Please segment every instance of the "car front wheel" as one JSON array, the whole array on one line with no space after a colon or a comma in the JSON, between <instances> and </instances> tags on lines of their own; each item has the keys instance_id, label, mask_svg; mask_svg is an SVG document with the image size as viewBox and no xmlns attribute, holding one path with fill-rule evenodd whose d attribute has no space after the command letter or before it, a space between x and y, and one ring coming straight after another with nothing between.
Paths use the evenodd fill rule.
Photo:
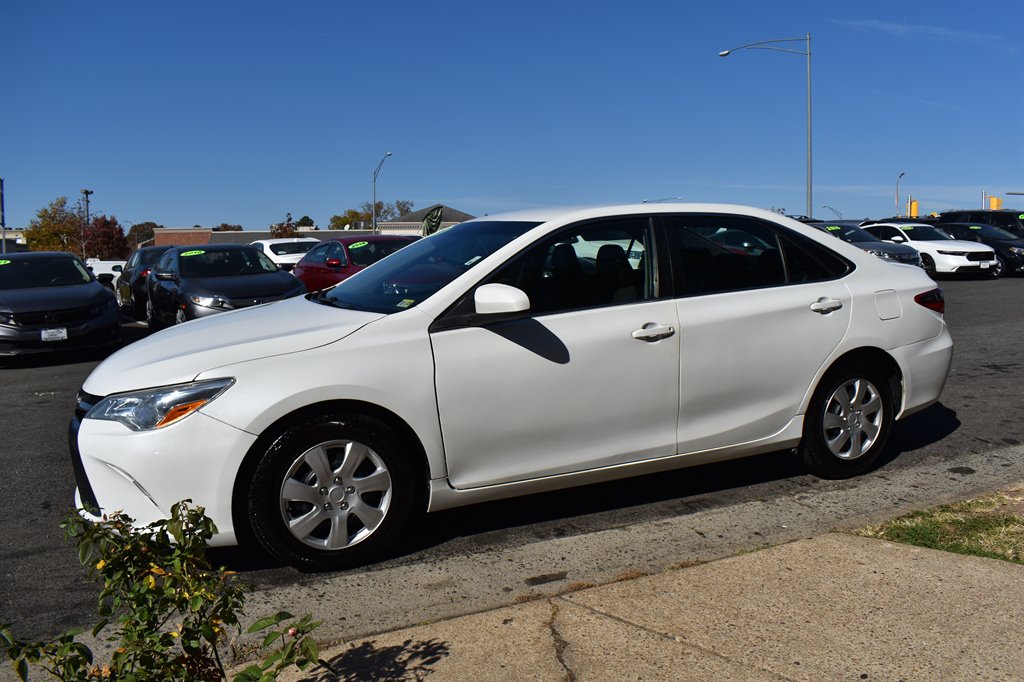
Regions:
<instances>
[{"instance_id":1,"label":"car front wheel","mask_svg":"<svg viewBox=\"0 0 1024 682\"><path fill-rule=\"evenodd\" d=\"M894 419L893 401L885 375L871 368L841 367L829 372L815 391L805 418L804 432L799 451L806 467L813 473L823 478L834 479L847 478L864 473L875 464L882 452Z\"/></svg>"},{"instance_id":2,"label":"car front wheel","mask_svg":"<svg viewBox=\"0 0 1024 682\"><path fill-rule=\"evenodd\" d=\"M921 258L922 266L925 271L930 277L934 277L936 273L936 267L934 261L931 256L925 254L921 254Z\"/></svg>"},{"instance_id":3,"label":"car front wheel","mask_svg":"<svg viewBox=\"0 0 1024 682\"><path fill-rule=\"evenodd\" d=\"M247 511L255 537L265 550L276 559L304 570L336 569L366 563L394 547L414 508L414 476L407 449L386 423L358 414L329 411L294 425L274 440L262 455L252 475Z\"/></svg>"},{"instance_id":4,"label":"car front wheel","mask_svg":"<svg viewBox=\"0 0 1024 682\"><path fill-rule=\"evenodd\" d=\"M152 331L156 331L164 327L158 319L151 299L147 299L145 310L145 317L148 328Z\"/></svg>"}]
</instances>

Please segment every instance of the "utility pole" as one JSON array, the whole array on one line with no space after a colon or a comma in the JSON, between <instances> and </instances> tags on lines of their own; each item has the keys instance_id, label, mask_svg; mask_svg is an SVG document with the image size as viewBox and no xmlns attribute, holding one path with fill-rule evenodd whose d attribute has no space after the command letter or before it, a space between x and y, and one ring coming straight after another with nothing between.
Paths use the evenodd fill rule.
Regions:
<instances>
[{"instance_id":1,"label":"utility pole","mask_svg":"<svg viewBox=\"0 0 1024 682\"><path fill-rule=\"evenodd\" d=\"M4 196L4 182L3 178L0 178L0 242L2 242L2 253L6 255L6 226L5 219Z\"/></svg>"},{"instance_id":2,"label":"utility pole","mask_svg":"<svg viewBox=\"0 0 1024 682\"><path fill-rule=\"evenodd\" d=\"M85 215L81 235L81 252L83 260L87 259L86 251L85 253L86 231L89 220L89 196L94 193L93 191L86 189L79 190L84 197Z\"/></svg>"}]
</instances>

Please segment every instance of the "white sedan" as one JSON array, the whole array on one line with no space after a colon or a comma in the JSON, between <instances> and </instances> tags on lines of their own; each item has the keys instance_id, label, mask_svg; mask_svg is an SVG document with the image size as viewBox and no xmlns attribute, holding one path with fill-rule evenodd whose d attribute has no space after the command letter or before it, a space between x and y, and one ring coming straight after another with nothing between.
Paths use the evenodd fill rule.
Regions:
<instances>
[{"instance_id":1,"label":"white sedan","mask_svg":"<svg viewBox=\"0 0 1024 682\"><path fill-rule=\"evenodd\" d=\"M910 246L920 252L922 266L930 276L938 273L955 274L984 273L998 278L997 258L993 249L982 244L954 239L949 235L931 224L917 223L883 223L866 224L863 229L882 241Z\"/></svg>"},{"instance_id":2,"label":"white sedan","mask_svg":"<svg viewBox=\"0 0 1024 682\"><path fill-rule=\"evenodd\" d=\"M941 292L920 268L888 264L856 247L775 213L740 206L703 204L643 204L527 211L472 220L418 241L324 292L207 318L157 333L120 351L101 364L85 382L72 423L71 447L77 480L76 504L92 515L121 508L142 524L167 516L172 504L187 497L204 506L219 528L212 545L254 540L280 561L307 568L339 567L372 560L399 544L412 514L762 453L796 451L810 470L829 479L857 475L875 467L894 422L937 401L946 379L952 353Z\"/></svg>"}]
</instances>

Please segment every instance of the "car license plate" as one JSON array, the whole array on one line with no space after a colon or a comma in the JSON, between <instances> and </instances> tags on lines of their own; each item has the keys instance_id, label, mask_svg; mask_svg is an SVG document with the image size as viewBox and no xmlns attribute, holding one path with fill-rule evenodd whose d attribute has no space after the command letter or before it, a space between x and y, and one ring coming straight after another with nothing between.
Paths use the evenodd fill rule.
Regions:
<instances>
[{"instance_id":1,"label":"car license plate","mask_svg":"<svg viewBox=\"0 0 1024 682\"><path fill-rule=\"evenodd\" d=\"M68 337L66 328L53 328L49 329L43 329L41 332L41 340L45 342L66 340Z\"/></svg>"},{"instance_id":2,"label":"car license plate","mask_svg":"<svg viewBox=\"0 0 1024 682\"><path fill-rule=\"evenodd\" d=\"M986 269L990 267L990 263L986 262L982 262L980 265L981 269Z\"/></svg>"}]
</instances>

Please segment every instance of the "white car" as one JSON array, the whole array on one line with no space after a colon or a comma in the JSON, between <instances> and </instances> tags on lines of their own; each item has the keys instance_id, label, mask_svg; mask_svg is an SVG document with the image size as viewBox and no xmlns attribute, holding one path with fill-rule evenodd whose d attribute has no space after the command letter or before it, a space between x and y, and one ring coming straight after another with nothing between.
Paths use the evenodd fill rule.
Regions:
<instances>
[{"instance_id":1,"label":"white car","mask_svg":"<svg viewBox=\"0 0 1024 682\"><path fill-rule=\"evenodd\" d=\"M276 238L251 242L251 245L260 249L280 268L287 271L291 271L307 252L315 246L321 243L321 240L314 238Z\"/></svg>"},{"instance_id":2,"label":"white car","mask_svg":"<svg viewBox=\"0 0 1024 682\"><path fill-rule=\"evenodd\" d=\"M80 393L70 441L77 480L76 504L93 514L122 509L142 525L167 516L171 505L186 497L205 507L219 530L211 545L254 539L280 561L309 568L346 566L376 558L399 542L412 514L762 453L797 451L811 471L831 479L857 475L875 466L894 422L937 401L946 379L952 352L941 292L921 268L891 264L786 217L759 209L714 204L640 204L609 207L537 210L474 219L414 243L324 292L206 318L160 332L119 351L93 370ZM722 233L745 234L756 249L708 239ZM576 243L594 251L580 256Z\"/></svg>"},{"instance_id":3,"label":"white car","mask_svg":"<svg viewBox=\"0 0 1024 682\"><path fill-rule=\"evenodd\" d=\"M921 223L883 223L864 225L863 229L884 242L908 245L919 251L923 268L931 275L938 273L952 274L985 273L994 277L998 277L997 259L993 249L982 244L954 239L933 225Z\"/></svg>"}]
</instances>

